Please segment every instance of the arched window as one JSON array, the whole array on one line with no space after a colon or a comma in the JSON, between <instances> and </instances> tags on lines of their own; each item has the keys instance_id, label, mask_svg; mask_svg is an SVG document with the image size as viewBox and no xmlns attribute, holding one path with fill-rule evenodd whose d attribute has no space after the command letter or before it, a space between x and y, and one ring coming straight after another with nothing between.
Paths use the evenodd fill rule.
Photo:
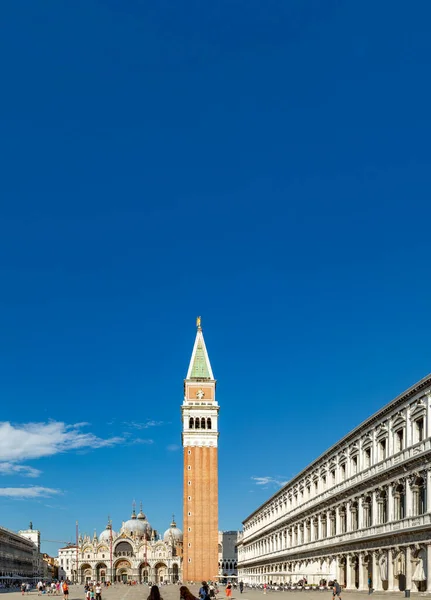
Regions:
<instances>
[{"instance_id":1,"label":"arched window","mask_svg":"<svg viewBox=\"0 0 431 600\"><path fill-rule=\"evenodd\" d=\"M195 420L195 429L199 429L200 427L200 420L201 419L197 418Z\"/></svg>"},{"instance_id":2,"label":"arched window","mask_svg":"<svg viewBox=\"0 0 431 600\"><path fill-rule=\"evenodd\" d=\"M205 418L201 418L201 428L204 429L206 428L206 425Z\"/></svg>"},{"instance_id":3,"label":"arched window","mask_svg":"<svg viewBox=\"0 0 431 600\"><path fill-rule=\"evenodd\" d=\"M207 418L207 429L211 429L212 427L211 418Z\"/></svg>"},{"instance_id":4,"label":"arched window","mask_svg":"<svg viewBox=\"0 0 431 600\"><path fill-rule=\"evenodd\" d=\"M190 417L189 422L189 428L192 429L194 428L194 421L193 417Z\"/></svg>"}]
</instances>

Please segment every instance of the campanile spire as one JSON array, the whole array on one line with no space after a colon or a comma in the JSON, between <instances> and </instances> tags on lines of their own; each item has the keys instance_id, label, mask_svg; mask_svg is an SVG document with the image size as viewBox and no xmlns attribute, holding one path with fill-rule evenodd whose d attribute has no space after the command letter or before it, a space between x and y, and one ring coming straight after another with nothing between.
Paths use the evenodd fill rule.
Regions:
<instances>
[{"instance_id":1,"label":"campanile spire","mask_svg":"<svg viewBox=\"0 0 431 600\"><path fill-rule=\"evenodd\" d=\"M217 453L218 439L218 416L219 408L216 398L216 383L211 366L203 335L200 316L196 321L197 330L191 358L184 385L184 398L182 408L183 431L182 438L184 453L184 495L183 500L184 546L183 581L213 580L218 572L218 457Z\"/></svg>"}]
</instances>

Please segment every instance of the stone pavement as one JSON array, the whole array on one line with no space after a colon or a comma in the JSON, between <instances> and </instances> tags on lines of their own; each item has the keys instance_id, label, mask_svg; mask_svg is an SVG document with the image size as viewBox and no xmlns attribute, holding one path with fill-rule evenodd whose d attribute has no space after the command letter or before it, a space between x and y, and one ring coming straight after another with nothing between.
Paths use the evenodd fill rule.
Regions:
<instances>
[{"instance_id":1,"label":"stone pavement","mask_svg":"<svg viewBox=\"0 0 431 600\"><path fill-rule=\"evenodd\" d=\"M241 595L239 589L233 591L232 600L332 600L332 592L324 591L297 591L285 592L279 591L269 592L265 595L262 590L245 590ZM128 586L117 584L109 588L102 588L102 600L146 600L150 589L145 585ZM163 600L179 600L179 586L175 585L160 586L160 590ZM83 586L72 585L69 589L69 600L85 600L85 594ZM343 600L365 600L368 596L367 592L344 591L342 595ZM392 600L404 598L404 592L382 592L371 595L381 600L385 598ZM42 600L55 599L62 600L63 596L52 596L48 595L38 596L37 591L33 591L29 594L34 600L38 599ZM6 592L9 600L24 600L20 591ZM190 585L189 588L196 597L198 593L198 586ZM225 600L224 588L221 586L218 600ZM429 595L415 593L411 597L425 596Z\"/></svg>"}]
</instances>

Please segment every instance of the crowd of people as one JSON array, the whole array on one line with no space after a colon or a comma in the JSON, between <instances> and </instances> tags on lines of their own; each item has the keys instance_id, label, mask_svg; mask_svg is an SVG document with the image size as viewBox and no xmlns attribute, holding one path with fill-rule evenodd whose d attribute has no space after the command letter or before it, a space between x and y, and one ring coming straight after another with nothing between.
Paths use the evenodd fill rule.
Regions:
<instances>
[{"instance_id":1,"label":"crowd of people","mask_svg":"<svg viewBox=\"0 0 431 600\"><path fill-rule=\"evenodd\" d=\"M37 585L38 595L48 594L51 595L63 595L64 600L68 600L69 590L69 584L65 581L60 581L48 583L40 580ZM24 590L22 589L22 595L29 592L29 589Z\"/></svg>"}]
</instances>

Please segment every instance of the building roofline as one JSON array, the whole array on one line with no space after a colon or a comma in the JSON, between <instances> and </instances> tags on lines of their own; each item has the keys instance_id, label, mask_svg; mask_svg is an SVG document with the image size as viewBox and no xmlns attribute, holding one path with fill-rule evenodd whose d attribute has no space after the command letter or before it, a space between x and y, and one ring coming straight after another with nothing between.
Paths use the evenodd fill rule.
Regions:
<instances>
[{"instance_id":1,"label":"building roofline","mask_svg":"<svg viewBox=\"0 0 431 600\"><path fill-rule=\"evenodd\" d=\"M398 404L403 402L410 396L412 396L431 385L431 373L430 373L389 402L362 422L337 442L331 446L284 485L279 489L241 522L243 525L266 505L278 496L297 481L301 479L306 473L316 467L323 458L339 447L345 447L351 438L356 436L358 432L376 420L382 415L391 410Z\"/></svg>"}]
</instances>

